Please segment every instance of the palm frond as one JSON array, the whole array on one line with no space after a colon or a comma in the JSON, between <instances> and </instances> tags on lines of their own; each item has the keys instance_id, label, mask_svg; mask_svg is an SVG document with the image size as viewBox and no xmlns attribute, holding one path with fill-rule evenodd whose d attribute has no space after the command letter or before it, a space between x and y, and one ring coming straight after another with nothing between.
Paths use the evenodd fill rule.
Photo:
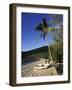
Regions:
<instances>
[{"instance_id":1,"label":"palm frond","mask_svg":"<svg viewBox=\"0 0 72 90\"><path fill-rule=\"evenodd\" d=\"M42 24L44 28L47 28L48 27L47 23L46 18L43 18L42 20L43 24Z\"/></svg>"},{"instance_id":2,"label":"palm frond","mask_svg":"<svg viewBox=\"0 0 72 90\"><path fill-rule=\"evenodd\" d=\"M39 36L39 37L36 38L36 42L40 42L38 41L43 37L43 33L42 32Z\"/></svg>"},{"instance_id":3,"label":"palm frond","mask_svg":"<svg viewBox=\"0 0 72 90\"><path fill-rule=\"evenodd\" d=\"M44 41L47 36L47 32L46 32L44 33L43 34L43 40L44 38Z\"/></svg>"},{"instance_id":4,"label":"palm frond","mask_svg":"<svg viewBox=\"0 0 72 90\"><path fill-rule=\"evenodd\" d=\"M54 32L55 30L56 29L52 27L48 27L46 30L48 31L46 32Z\"/></svg>"},{"instance_id":5,"label":"palm frond","mask_svg":"<svg viewBox=\"0 0 72 90\"><path fill-rule=\"evenodd\" d=\"M36 32L37 31L42 31L43 27L42 29L42 24L41 23L39 24L35 27Z\"/></svg>"}]
</instances>

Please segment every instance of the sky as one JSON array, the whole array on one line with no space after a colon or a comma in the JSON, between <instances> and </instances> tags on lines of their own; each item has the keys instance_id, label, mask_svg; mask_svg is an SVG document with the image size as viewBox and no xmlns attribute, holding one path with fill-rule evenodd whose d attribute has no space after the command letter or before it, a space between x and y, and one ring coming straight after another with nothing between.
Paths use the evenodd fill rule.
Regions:
<instances>
[{"instance_id":1,"label":"sky","mask_svg":"<svg viewBox=\"0 0 72 90\"><path fill-rule=\"evenodd\" d=\"M54 42L53 38L54 36L54 34L52 33L48 33L48 44L45 40L42 39L44 38L39 39L40 33L41 32L37 32L35 29L36 25L38 25L41 21L42 23L42 18L45 17L49 23L52 19L51 17L50 19L51 14L46 14L32 13L26 13L22 12L21 15L21 50L23 51L27 51L38 48L43 46L47 46L47 43L48 45Z\"/></svg>"}]
</instances>

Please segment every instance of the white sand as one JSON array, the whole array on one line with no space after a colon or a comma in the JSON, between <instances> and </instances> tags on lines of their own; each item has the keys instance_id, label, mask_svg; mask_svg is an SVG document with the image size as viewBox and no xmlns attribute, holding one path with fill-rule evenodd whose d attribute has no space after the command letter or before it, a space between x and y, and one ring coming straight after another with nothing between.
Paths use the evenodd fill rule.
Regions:
<instances>
[{"instance_id":1,"label":"white sand","mask_svg":"<svg viewBox=\"0 0 72 90\"><path fill-rule=\"evenodd\" d=\"M35 76L44 76L57 75L57 71L56 71L55 67L51 67L47 69L37 70L34 69L35 66L39 64L44 64L45 62L46 61L42 58L40 59L39 60L26 65L23 65L22 68L22 74L21 72L22 77L26 77Z\"/></svg>"}]
</instances>

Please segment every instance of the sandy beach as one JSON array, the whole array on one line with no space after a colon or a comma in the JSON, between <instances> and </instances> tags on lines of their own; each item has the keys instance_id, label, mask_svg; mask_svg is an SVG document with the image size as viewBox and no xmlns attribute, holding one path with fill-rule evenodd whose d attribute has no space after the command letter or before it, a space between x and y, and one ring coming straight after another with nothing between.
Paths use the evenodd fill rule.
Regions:
<instances>
[{"instance_id":1,"label":"sandy beach","mask_svg":"<svg viewBox=\"0 0 72 90\"><path fill-rule=\"evenodd\" d=\"M41 58L38 60L25 65L23 63L21 70L22 68L21 76L24 77L38 76L47 76L58 75L58 74L55 67L53 66L46 69L39 70L35 70L34 67L39 64L44 64L45 63L45 59Z\"/></svg>"}]
</instances>

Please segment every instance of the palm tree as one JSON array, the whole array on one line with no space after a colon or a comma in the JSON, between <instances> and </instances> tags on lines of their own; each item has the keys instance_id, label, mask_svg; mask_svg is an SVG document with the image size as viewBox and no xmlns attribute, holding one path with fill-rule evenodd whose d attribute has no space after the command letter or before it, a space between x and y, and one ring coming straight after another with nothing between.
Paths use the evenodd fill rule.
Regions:
<instances>
[{"instance_id":1,"label":"palm tree","mask_svg":"<svg viewBox=\"0 0 72 90\"><path fill-rule=\"evenodd\" d=\"M44 38L42 39L46 40L48 46L49 56L49 60L50 58L53 62L53 60L50 48L48 44L48 33L54 31L54 28L49 26L46 20L46 18L43 18L41 23L38 24L35 28L36 31L41 32L40 37L40 38Z\"/></svg>"}]
</instances>

